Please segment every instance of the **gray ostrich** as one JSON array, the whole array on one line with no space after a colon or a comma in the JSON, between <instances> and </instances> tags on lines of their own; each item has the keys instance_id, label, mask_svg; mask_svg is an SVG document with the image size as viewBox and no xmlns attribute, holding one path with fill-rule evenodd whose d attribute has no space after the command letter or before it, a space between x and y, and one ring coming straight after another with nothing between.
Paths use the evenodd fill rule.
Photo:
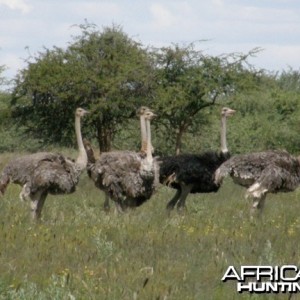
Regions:
<instances>
[{"instance_id":1,"label":"gray ostrich","mask_svg":"<svg viewBox=\"0 0 300 300\"><path fill-rule=\"evenodd\" d=\"M139 111L141 122L142 144L142 149L140 152L126 151L117 151L102 153L96 162L93 150L88 142L85 140L85 146L87 153L89 162L87 168L88 173L90 177L94 182L96 187L105 192L106 198L104 206L106 210L109 209L108 199L110 198L115 201L119 212L121 212L128 207L136 207L141 205L150 198L158 185L159 169L156 159L152 157L152 150L150 124L150 120L154 118L155 114L150 110L143 106ZM147 140L145 143L145 135Z\"/></svg>"},{"instance_id":2,"label":"gray ostrich","mask_svg":"<svg viewBox=\"0 0 300 300\"><path fill-rule=\"evenodd\" d=\"M87 163L87 155L82 141L80 119L88 112L81 108L77 108L75 115L75 130L79 153L75 162L69 158L65 157L59 153L43 152L22 156L14 159L7 164L3 170L0 179L0 193L4 195L6 188L10 182L21 185L23 187L20 195L21 200L24 200L28 198L31 200L31 209L33 219L39 219L41 216L41 212L45 201L48 194L66 194L74 192L77 184L79 180L79 176L86 167Z\"/></svg>"},{"instance_id":3,"label":"gray ostrich","mask_svg":"<svg viewBox=\"0 0 300 300\"><path fill-rule=\"evenodd\" d=\"M246 194L246 198L250 198L254 201L251 207L251 215L257 212L261 213L264 206L267 193L288 192L294 191L299 186L300 180L300 164L299 157L293 156L286 151L282 150L269 150L269 151L238 155L231 158L221 165L217 170L215 176L215 183L219 185L226 176L231 176L235 184L236 183L247 188Z\"/></svg>"}]
</instances>

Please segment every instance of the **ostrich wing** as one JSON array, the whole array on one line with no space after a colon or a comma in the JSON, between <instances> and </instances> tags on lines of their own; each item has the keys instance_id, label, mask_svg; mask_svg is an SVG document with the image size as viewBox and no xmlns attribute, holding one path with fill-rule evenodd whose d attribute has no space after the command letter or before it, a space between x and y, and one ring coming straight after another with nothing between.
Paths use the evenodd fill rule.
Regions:
<instances>
[{"instance_id":1,"label":"ostrich wing","mask_svg":"<svg viewBox=\"0 0 300 300\"><path fill-rule=\"evenodd\" d=\"M269 192L275 193L280 191L283 192L287 192L295 190L299 184L299 175L297 172L291 173L287 168L272 163L265 168L258 179L257 182L261 189L265 189Z\"/></svg>"},{"instance_id":2,"label":"ostrich wing","mask_svg":"<svg viewBox=\"0 0 300 300\"><path fill-rule=\"evenodd\" d=\"M14 183L24 185L29 179L33 170L35 170L41 161L61 162L64 161L64 157L60 154L56 153L44 152L40 152L34 154L26 155L16 158L10 161L2 171L1 180L2 181L8 178Z\"/></svg>"},{"instance_id":3,"label":"ostrich wing","mask_svg":"<svg viewBox=\"0 0 300 300\"><path fill-rule=\"evenodd\" d=\"M108 187L108 191L111 197L116 198L123 194L122 190L122 186L126 180L131 177L130 174L133 173L137 173L140 171L141 163L141 156L135 152L127 151L121 151L119 152L110 152L101 154L100 158L95 162L97 163L89 165L89 169L92 178L97 186L101 189L101 188Z\"/></svg>"},{"instance_id":4,"label":"ostrich wing","mask_svg":"<svg viewBox=\"0 0 300 300\"><path fill-rule=\"evenodd\" d=\"M208 191L207 192L216 190L218 187L213 181L213 175L215 171L221 164L226 158L219 154L214 152L207 152L200 155L188 154L184 154L176 156L167 157L161 158L162 162L160 168L160 181L162 184L166 180L170 183L171 187L179 188L179 181L187 185L190 184L194 185L192 192L195 192L199 190L202 192ZM172 179L170 182L170 176Z\"/></svg>"},{"instance_id":5,"label":"ostrich wing","mask_svg":"<svg viewBox=\"0 0 300 300\"><path fill-rule=\"evenodd\" d=\"M105 189L112 198L116 200L121 199L135 199L141 197L141 200L137 200L140 204L151 196L155 183L154 179L155 175L155 169L148 172L142 170L141 165L142 167L143 154L129 151L121 151L119 152L115 152L103 153L95 164L90 166L91 176L97 186L101 189ZM130 206L130 202L126 204ZM132 203L133 206L137 204Z\"/></svg>"},{"instance_id":6,"label":"ostrich wing","mask_svg":"<svg viewBox=\"0 0 300 300\"><path fill-rule=\"evenodd\" d=\"M38 165L33 172L29 182L29 187L31 192L34 193L39 190L47 190L51 194L61 194L70 193L74 192L77 184L79 180L80 170L76 168L76 165L71 161L61 159L63 160L57 161L46 160L40 161Z\"/></svg>"},{"instance_id":7,"label":"ostrich wing","mask_svg":"<svg viewBox=\"0 0 300 300\"><path fill-rule=\"evenodd\" d=\"M287 170L291 174L296 174L299 169L299 164L296 158L290 155L288 152L279 150L273 150L271 151L267 151L234 156L228 160L220 166L216 173L216 182L219 183L221 182L223 178L229 175L233 178L234 182L240 185L247 187L251 186L255 182L259 180L265 174L274 168L278 171L277 169L279 168L283 171L280 173L285 174Z\"/></svg>"}]
</instances>

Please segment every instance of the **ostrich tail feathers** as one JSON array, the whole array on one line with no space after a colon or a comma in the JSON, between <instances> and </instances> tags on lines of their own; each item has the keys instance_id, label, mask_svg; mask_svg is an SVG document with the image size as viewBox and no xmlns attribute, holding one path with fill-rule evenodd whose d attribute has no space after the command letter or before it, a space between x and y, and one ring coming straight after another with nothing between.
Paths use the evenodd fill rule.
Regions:
<instances>
[{"instance_id":1,"label":"ostrich tail feathers","mask_svg":"<svg viewBox=\"0 0 300 300\"><path fill-rule=\"evenodd\" d=\"M214 181L217 186L220 186L222 183L224 178L229 175L229 171L228 168L227 168L223 165L221 165L215 172L214 177Z\"/></svg>"},{"instance_id":2,"label":"ostrich tail feathers","mask_svg":"<svg viewBox=\"0 0 300 300\"><path fill-rule=\"evenodd\" d=\"M85 150L87 154L88 160L88 164L94 164L96 161L93 148L92 148L91 144L87 139L83 139L83 142Z\"/></svg>"},{"instance_id":3,"label":"ostrich tail feathers","mask_svg":"<svg viewBox=\"0 0 300 300\"><path fill-rule=\"evenodd\" d=\"M5 175L3 175L0 181L0 196L3 196L5 193L7 187L10 181L10 180L9 176Z\"/></svg>"}]
</instances>

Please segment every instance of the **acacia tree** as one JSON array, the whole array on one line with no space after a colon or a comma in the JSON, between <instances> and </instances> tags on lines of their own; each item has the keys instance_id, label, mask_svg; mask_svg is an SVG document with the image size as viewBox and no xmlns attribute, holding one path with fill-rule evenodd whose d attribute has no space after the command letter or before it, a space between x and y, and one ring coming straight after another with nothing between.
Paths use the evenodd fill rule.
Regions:
<instances>
[{"instance_id":1,"label":"acacia tree","mask_svg":"<svg viewBox=\"0 0 300 300\"><path fill-rule=\"evenodd\" d=\"M160 119L159 126L163 125L168 133L167 137L171 139L175 147L176 154L180 153L182 146L182 139L184 134L190 130L197 130L202 125L203 121L199 116L201 111L206 108L214 105L219 101L238 90L252 76L256 76L252 70L246 68L247 60L248 56L252 55L259 50L255 49L246 54L230 54L217 57L206 55L202 52L194 49L193 43L185 47L181 47L177 45L156 50L152 53L156 66L156 80L157 84L156 97L156 109L160 111Z\"/></svg>"},{"instance_id":2,"label":"acacia tree","mask_svg":"<svg viewBox=\"0 0 300 300\"><path fill-rule=\"evenodd\" d=\"M82 106L90 110L91 114L85 121L84 132L86 136L95 137L99 144L101 151L109 151L115 134L124 123L133 116L136 109L152 92L151 81L152 67L146 51L142 49L141 45L130 38L118 27L104 28L101 32L92 24L79 25L82 34L73 37L73 41L66 50L59 48L47 49L29 62L27 68L21 71L17 78L14 93L14 100L15 114L31 133L47 142L57 142L68 145L74 140L73 125L73 113L76 107Z\"/></svg>"},{"instance_id":3,"label":"acacia tree","mask_svg":"<svg viewBox=\"0 0 300 300\"><path fill-rule=\"evenodd\" d=\"M2 87L6 85L7 83L8 85L8 82L6 78L5 77L4 75L3 77L3 72L5 71L6 67L5 65L0 65L0 90L2 90Z\"/></svg>"}]
</instances>

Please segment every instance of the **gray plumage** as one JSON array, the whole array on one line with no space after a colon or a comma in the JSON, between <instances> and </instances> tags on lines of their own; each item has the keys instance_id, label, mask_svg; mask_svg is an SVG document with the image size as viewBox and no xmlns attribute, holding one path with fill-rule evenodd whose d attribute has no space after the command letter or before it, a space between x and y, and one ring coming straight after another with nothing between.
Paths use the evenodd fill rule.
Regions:
<instances>
[{"instance_id":1,"label":"gray plumage","mask_svg":"<svg viewBox=\"0 0 300 300\"><path fill-rule=\"evenodd\" d=\"M246 198L250 197L253 199L252 212L263 208L267 193L289 192L294 190L299 186L300 180L300 164L298 158L283 150L269 150L271 151L260 152L234 156L221 165L216 172L215 178L216 184L220 184L225 176L231 176L235 183L248 188L246 194Z\"/></svg>"},{"instance_id":2,"label":"gray plumage","mask_svg":"<svg viewBox=\"0 0 300 300\"><path fill-rule=\"evenodd\" d=\"M32 174L37 168L41 169L42 165L46 162L52 164L61 165L63 166L67 164L66 159L64 156L58 153L44 152L40 152L38 153L26 155L12 159L4 168L1 175L0 182L0 191L3 196L8 184L11 183L17 184L23 186L31 180ZM21 192L20 196L21 200L23 196Z\"/></svg>"},{"instance_id":3,"label":"gray plumage","mask_svg":"<svg viewBox=\"0 0 300 300\"><path fill-rule=\"evenodd\" d=\"M87 170L90 177L94 182L97 188L105 192L106 198L105 207L109 209L108 202L108 198L109 198L115 201L119 210L122 211L128 207L136 207L141 205L150 198L157 187L159 182L159 171L156 159L152 159L151 148L151 136L149 131L147 138L147 143L143 145L144 151L139 152L129 151L117 151L102 153L97 161L95 160L94 153L88 141L84 142L88 157L88 163ZM148 110L143 111L146 121L147 122L155 116L152 111Z\"/></svg>"},{"instance_id":4,"label":"gray plumage","mask_svg":"<svg viewBox=\"0 0 300 300\"><path fill-rule=\"evenodd\" d=\"M105 192L112 200L116 201L119 206L122 210L128 207L136 207L141 205L151 197L156 188L155 177L158 177L158 174L155 174L155 167L151 168L148 170L143 168L143 162L145 158L143 154L130 151L120 151L118 152L110 152L101 154L100 159L94 164L88 164L88 170L91 174L91 178L95 183L96 187ZM155 160L152 165L155 165Z\"/></svg>"},{"instance_id":5,"label":"gray plumage","mask_svg":"<svg viewBox=\"0 0 300 300\"><path fill-rule=\"evenodd\" d=\"M81 135L80 126L80 118L88 112L78 107L75 114L75 125L76 135L79 151L79 155L76 161L73 160L58 153L42 152L18 157L9 162L3 170L0 179L0 191L3 196L7 187L10 182L23 186L20 196L22 200L29 198L31 201L31 205L32 215L34 219L40 218L43 205L48 194L66 194L74 192L79 180L80 175L87 165L87 155L84 148Z\"/></svg>"}]
</instances>

